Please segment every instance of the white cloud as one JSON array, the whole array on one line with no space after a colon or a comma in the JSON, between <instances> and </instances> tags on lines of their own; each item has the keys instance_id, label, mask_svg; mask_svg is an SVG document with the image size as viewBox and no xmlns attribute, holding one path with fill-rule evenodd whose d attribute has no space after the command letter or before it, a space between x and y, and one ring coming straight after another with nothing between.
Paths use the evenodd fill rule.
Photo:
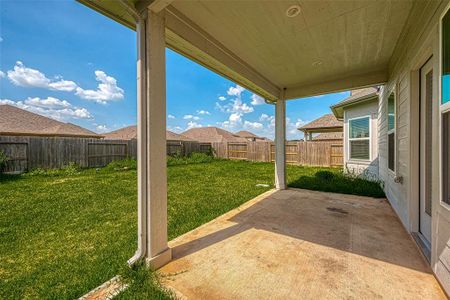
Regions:
<instances>
[{"instance_id":1,"label":"white cloud","mask_svg":"<svg viewBox=\"0 0 450 300\"><path fill-rule=\"evenodd\" d=\"M264 125L262 123L256 122L245 121L243 126L244 126L245 129L252 130L259 130L263 129Z\"/></svg>"},{"instance_id":2,"label":"white cloud","mask_svg":"<svg viewBox=\"0 0 450 300\"><path fill-rule=\"evenodd\" d=\"M226 99L227 98L223 96L219 96L218 99L221 101L225 101Z\"/></svg>"},{"instance_id":3,"label":"white cloud","mask_svg":"<svg viewBox=\"0 0 450 300\"><path fill-rule=\"evenodd\" d=\"M99 70L95 70L96 80L100 82L96 90L85 90L79 87L76 90L76 95L84 99L88 100L92 100L98 103L104 104L110 101L120 100L124 98L124 90L117 86L117 82L115 78L109 76L104 72Z\"/></svg>"},{"instance_id":4,"label":"white cloud","mask_svg":"<svg viewBox=\"0 0 450 300\"><path fill-rule=\"evenodd\" d=\"M188 114L190 115L185 115L184 114L183 119L188 120L190 119L195 120L199 120L201 119L197 116L192 115Z\"/></svg>"},{"instance_id":5,"label":"white cloud","mask_svg":"<svg viewBox=\"0 0 450 300\"><path fill-rule=\"evenodd\" d=\"M230 87L227 92L228 95L232 96L236 96L240 97L241 93L245 90L244 88L238 85L234 86L236 87Z\"/></svg>"},{"instance_id":6,"label":"white cloud","mask_svg":"<svg viewBox=\"0 0 450 300\"><path fill-rule=\"evenodd\" d=\"M251 104L254 105L260 105L265 103L265 102L264 98L258 95L254 94L251 97Z\"/></svg>"},{"instance_id":7,"label":"white cloud","mask_svg":"<svg viewBox=\"0 0 450 300\"><path fill-rule=\"evenodd\" d=\"M41 72L39 70L28 68L20 61L17 61L16 64L12 70L7 71L7 76L11 82L15 85L25 87L32 87L43 88L52 90L65 91L74 91L77 87L76 83L72 81L65 80L59 77L55 81L48 78Z\"/></svg>"},{"instance_id":8,"label":"white cloud","mask_svg":"<svg viewBox=\"0 0 450 300\"><path fill-rule=\"evenodd\" d=\"M0 42L3 42L4 40L1 36L0 38Z\"/></svg>"},{"instance_id":9,"label":"white cloud","mask_svg":"<svg viewBox=\"0 0 450 300\"><path fill-rule=\"evenodd\" d=\"M106 125L97 125L96 127L96 131L99 133L104 133L110 131L110 127L109 129Z\"/></svg>"},{"instance_id":10,"label":"white cloud","mask_svg":"<svg viewBox=\"0 0 450 300\"><path fill-rule=\"evenodd\" d=\"M197 114L202 115L210 115L210 112L205 110L197 110Z\"/></svg>"},{"instance_id":11,"label":"white cloud","mask_svg":"<svg viewBox=\"0 0 450 300\"><path fill-rule=\"evenodd\" d=\"M169 118L167 119L173 119L177 118L173 115L169 114L167 117Z\"/></svg>"},{"instance_id":12,"label":"white cloud","mask_svg":"<svg viewBox=\"0 0 450 300\"><path fill-rule=\"evenodd\" d=\"M54 90L70 92L75 90L77 89L77 85L75 82L66 80L59 80L61 81L53 82L49 83L49 87Z\"/></svg>"},{"instance_id":13,"label":"white cloud","mask_svg":"<svg viewBox=\"0 0 450 300\"><path fill-rule=\"evenodd\" d=\"M166 127L169 128L167 129L176 133L181 133L183 130L184 129L180 126L170 126Z\"/></svg>"},{"instance_id":14,"label":"white cloud","mask_svg":"<svg viewBox=\"0 0 450 300\"><path fill-rule=\"evenodd\" d=\"M263 113L263 115L262 113L259 119L261 121L265 121L269 120L273 118L273 116L269 116L269 115Z\"/></svg>"},{"instance_id":15,"label":"white cloud","mask_svg":"<svg viewBox=\"0 0 450 300\"><path fill-rule=\"evenodd\" d=\"M0 78L4 78L5 77L5 73L2 71L0 71Z\"/></svg>"},{"instance_id":16,"label":"white cloud","mask_svg":"<svg viewBox=\"0 0 450 300\"><path fill-rule=\"evenodd\" d=\"M204 127L202 125L194 121L189 121L187 125L187 129L196 128Z\"/></svg>"},{"instance_id":17,"label":"white cloud","mask_svg":"<svg viewBox=\"0 0 450 300\"><path fill-rule=\"evenodd\" d=\"M70 119L92 119L93 117L89 111L85 108L76 107L71 104L65 100L61 100L56 98L50 97L43 99L36 97L32 98L30 97L23 101L14 101L7 99L0 99L0 104L7 104L11 105L42 115L58 120L62 121L66 121Z\"/></svg>"}]
</instances>

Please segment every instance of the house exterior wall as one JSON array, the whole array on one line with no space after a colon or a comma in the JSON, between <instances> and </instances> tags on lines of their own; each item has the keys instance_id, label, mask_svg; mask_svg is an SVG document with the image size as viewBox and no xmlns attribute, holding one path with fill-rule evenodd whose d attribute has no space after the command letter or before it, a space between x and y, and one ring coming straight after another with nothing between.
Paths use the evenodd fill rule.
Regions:
<instances>
[{"instance_id":1,"label":"house exterior wall","mask_svg":"<svg viewBox=\"0 0 450 300\"><path fill-rule=\"evenodd\" d=\"M378 180L378 125L378 103L375 99L374 101L359 104L345 109L344 112L344 168L345 172L362 176L371 180ZM366 116L370 116L370 161L365 161L351 160L349 152L349 120L355 118L364 117Z\"/></svg>"},{"instance_id":2,"label":"house exterior wall","mask_svg":"<svg viewBox=\"0 0 450 300\"><path fill-rule=\"evenodd\" d=\"M440 79L439 68L439 21L442 14L448 5L450 1L419 1L411 13L411 23L406 25L405 34L401 37L389 66L389 80L380 93L380 99L378 115L379 171L379 177L383 182L387 198L409 232L419 232L419 226L419 96L419 75L420 69L428 60L432 58L433 70L433 76L432 151L433 162L432 169L432 216L431 267L447 293L450 293L450 207L440 202L440 190L441 180L439 172L440 166L439 150L440 140L440 116L439 112L440 94L438 83ZM387 100L393 90L396 94L396 152L395 173L388 169L387 124Z\"/></svg>"}]
</instances>

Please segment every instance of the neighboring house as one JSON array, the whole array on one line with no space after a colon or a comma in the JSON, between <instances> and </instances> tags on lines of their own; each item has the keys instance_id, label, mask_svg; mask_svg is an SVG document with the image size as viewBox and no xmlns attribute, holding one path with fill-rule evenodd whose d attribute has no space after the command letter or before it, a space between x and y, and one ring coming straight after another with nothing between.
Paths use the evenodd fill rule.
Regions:
<instances>
[{"instance_id":1,"label":"neighboring house","mask_svg":"<svg viewBox=\"0 0 450 300\"><path fill-rule=\"evenodd\" d=\"M193 128L181 133L185 136L191 139L201 142L246 142L247 139L220 128L214 127L202 127L198 128Z\"/></svg>"},{"instance_id":2,"label":"neighboring house","mask_svg":"<svg viewBox=\"0 0 450 300\"><path fill-rule=\"evenodd\" d=\"M320 133L316 136L313 136L313 141L331 141L342 142L343 140L343 132L326 132L324 133Z\"/></svg>"},{"instance_id":3,"label":"neighboring house","mask_svg":"<svg viewBox=\"0 0 450 300\"><path fill-rule=\"evenodd\" d=\"M251 132L243 130L243 131L236 132L235 135L242 137L249 141L256 141L269 142L272 140L266 139L268 138L258 136L255 134Z\"/></svg>"},{"instance_id":4,"label":"neighboring house","mask_svg":"<svg viewBox=\"0 0 450 300\"><path fill-rule=\"evenodd\" d=\"M14 106L8 105L0 105L0 135L5 136L34 136L57 137L102 138L103 136L89 130L73 124L61 122Z\"/></svg>"},{"instance_id":5,"label":"neighboring house","mask_svg":"<svg viewBox=\"0 0 450 300\"><path fill-rule=\"evenodd\" d=\"M110 140L128 140L137 139L137 127L136 125L132 125L107 133L104 134L104 138ZM179 134L166 130L166 140L171 141L195 141L183 135Z\"/></svg>"},{"instance_id":6,"label":"neighboring house","mask_svg":"<svg viewBox=\"0 0 450 300\"><path fill-rule=\"evenodd\" d=\"M362 174L366 177L372 179L378 179L379 172L378 168L379 164L378 149L378 114L379 108L378 104L379 94L378 96L379 89L374 87L362 89L352 91L350 96L342 101L330 107L338 120L343 120L344 126L344 168L348 173Z\"/></svg>"},{"instance_id":7,"label":"neighboring house","mask_svg":"<svg viewBox=\"0 0 450 300\"><path fill-rule=\"evenodd\" d=\"M338 120L333 114L326 114L297 129L304 133L304 140L307 141L322 140L331 137L337 138L343 129L343 125L342 121ZM322 135L322 137L316 138L320 133L334 133L332 134Z\"/></svg>"}]
</instances>

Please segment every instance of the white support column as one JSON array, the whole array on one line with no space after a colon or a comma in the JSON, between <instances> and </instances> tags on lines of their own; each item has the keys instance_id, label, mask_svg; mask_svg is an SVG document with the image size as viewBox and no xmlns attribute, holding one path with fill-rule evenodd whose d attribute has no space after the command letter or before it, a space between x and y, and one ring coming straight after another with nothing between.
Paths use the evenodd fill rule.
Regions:
<instances>
[{"instance_id":1,"label":"white support column","mask_svg":"<svg viewBox=\"0 0 450 300\"><path fill-rule=\"evenodd\" d=\"M159 268L171 260L171 250L168 246L167 239L167 192L166 147L166 104L165 59L165 32L164 11L157 13L148 10L140 19L138 28L138 144L138 250L134 257L130 259L128 263L134 263L137 259L145 258L153 268Z\"/></svg>"},{"instance_id":2,"label":"white support column","mask_svg":"<svg viewBox=\"0 0 450 300\"><path fill-rule=\"evenodd\" d=\"M286 189L285 160L285 153L286 131L286 114L285 112L286 108L284 96L284 92L283 95L280 99L277 100L275 108L275 184L276 188L281 190Z\"/></svg>"}]
</instances>

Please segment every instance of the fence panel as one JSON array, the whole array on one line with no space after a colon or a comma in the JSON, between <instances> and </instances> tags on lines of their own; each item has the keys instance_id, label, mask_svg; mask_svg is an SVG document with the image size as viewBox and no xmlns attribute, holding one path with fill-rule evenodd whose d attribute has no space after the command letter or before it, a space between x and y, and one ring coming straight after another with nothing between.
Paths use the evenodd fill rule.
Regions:
<instances>
[{"instance_id":1,"label":"fence panel","mask_svg":"<svg viewBox=\"0 0 450 300\"><path fill-rule=\"evenodd\" d=\"M228 143L228 158L231 159L235 159L246 160L247 158L247 143Z\"/></svg>"},{"instance_id":2,"label":"fence panel","mask_svg":"<svg viewBox=\"0 0 450 300\"><path fill-rule=\"evenodd\" d=\"M184 148L182 143L180 142L182 141L169 141L168 139L167 143L166 150L167 155L173 156L174 155L184 155Z\"/></svg>"},{"instance_id":3,"label":"fence panel","mask_svg":"<svg viewBox=\"0 0 450 300\"><path fill-rule=\"evenodd\" d=\"M127 148L128 144L127 143L107 142L92 142L88 144L88 156L87 154L88 162L88 167L100 167L104 166L113 161L127 158L128 154Z\"/></svg>"},{"instance_id":4,"label":"fence panel","mask_svg":"<svg viewBox=\"0 0 450 300\"><path fill-rule=\"evenodd\" d=\"M343 166L343 145L341 144L334 144L330 145L331 149L330 154L330 166L334 167L337 166Z\"/></svg>"},{"instance_id":5,"label":"fence panel","mask_svg":"<svg viewBox=\"0 0 450 300\"><path fill-rule=\"evenodd\" d=\"M28 142L0 142L0 150L7 156L9 160L7 162L5 167L3 171L7 173L21 173L28 170Z\"/></svg>"}]
</instances>

